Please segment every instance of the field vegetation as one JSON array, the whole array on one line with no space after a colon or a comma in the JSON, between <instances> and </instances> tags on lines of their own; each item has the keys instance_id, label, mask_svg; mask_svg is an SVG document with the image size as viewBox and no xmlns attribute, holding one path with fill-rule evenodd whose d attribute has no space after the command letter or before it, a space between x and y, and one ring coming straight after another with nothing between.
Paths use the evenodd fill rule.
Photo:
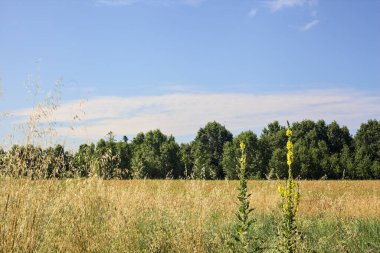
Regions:
<instances>
[{"instance_id":1,"label":"field vegetation","mask_svg":"<svg viewBox=\"0 0 380 253\"><path fill-rule=\"evenodd\" d=\"M48 180L0 179L0 252L232 252L233 234L238 204L237 195L238 181L170 180L104 180L96 178L84 179ZM300 181L301 198L297 222L301 237L299 244L299 252L380 252L380 181ZM282 181L248 181L248 187L252 194L249 199L254 210L252 214L256 220L249 233L258 238L262 252L274 252L277 240L278 225L281 220L279 205L281 198L276 190Z\"/></svg>"}]
</instances>

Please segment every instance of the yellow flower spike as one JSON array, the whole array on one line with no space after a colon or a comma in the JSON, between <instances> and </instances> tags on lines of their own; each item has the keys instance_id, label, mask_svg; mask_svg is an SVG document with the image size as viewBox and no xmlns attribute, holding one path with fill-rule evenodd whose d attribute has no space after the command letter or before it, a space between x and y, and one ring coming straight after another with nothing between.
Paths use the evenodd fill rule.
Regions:
<instances>
[{"instance_id":1,"label":"yellow flower spike","mask_svg":"<svg viewBox=\"0 0 380 253\"><path fill-rule=\"evenodd\" d=\"M287 153L288 177L286 183L283 187L278 187L280 194L281 192L282 202L281 207L283 215L283 221L281 227L281 238L279 241L279 245L280 252L296 252L297 242L297 234L296 215L299 209L299 201L300 195L298 189L298 184L293 180L292 173L292 166L294 158L293 149L292 136L293 134L288 121L288 128L286 131L286 135L288 138L286 145Z\"/></svg>"},{"instance_id":2,"label":"yellow flower spike","mask_svg":"<svg viewBox=\"0 0 380 253\"><path fill-rule=\"evenodd\" d=\"M290 166L293 162L293 152L292 151L288 151L287 156L287 164Z\"/></svg>"},{"instance_id":3,"label":"yellow flower spike","mask_svg":"<svg viewBox=\"0 0 380 253\"><path fill-rule=\"evenodd\" d=\"M292 142L289 140L287 142L287 148L288 152L290 150L292 150L293 146Z\"/></svg>"}]
</instances>

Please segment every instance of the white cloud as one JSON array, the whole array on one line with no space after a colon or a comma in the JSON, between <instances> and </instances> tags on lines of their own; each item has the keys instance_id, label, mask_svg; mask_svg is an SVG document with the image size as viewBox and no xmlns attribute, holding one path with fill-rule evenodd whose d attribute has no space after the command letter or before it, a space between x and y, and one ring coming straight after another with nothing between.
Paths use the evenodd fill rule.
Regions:
<instances>
[{"instance_id":1,"label":"white cloud","mask_svg":"<svg viewBox=\"0 0 380 253\"><path fill-rule=\"evenodd\" d=\"M257 16L256 15L258 10L256 9L258 8L253 8L249 11L248 15L251 17Z\"/></svg>"},{"instance_id":2,"label":"white cloud","mask_svg":"<svg viewBox=\"0 0 380 253\"><path fill-rule=\"evenodd\" d=\"M184 4L187 5L195 6L199 5L206 0L97 0L96 4L100 5L117 6L128 6L136 4L142 4L161 5Z\"/></svg>"},{"instance_id":3,"label":"white cloud","mask_svg":"<svg viewBox=\"0 0 380 253\"><path fill-rule=\"evenodd\" d=\"M352 129L358 128L360 124L371 118L380 118L379 96L371 96L359 93L355 91L337 90L330 90L312 90L295 93L283 93L268 95L234 93L230 94L171 94L159 96L123 97L100 97L91 99L84 103L80 101L73 101L65 103L60 107L54 116L55 120L63 125L57 128L59 135L96 140L111 131L118 135L133 135L139 132L159 128L165 133L177 136L184 136L195 135L199 128L203 126L208 122L215 120L223 124L229 129L235 132L245 129L261 129L274 120L282 122L291 121L299 121L305 119L324 119L328 121L336 120ZM24 117L30 113L30 109L13 112L15 116ZM79 115L80 121L73 120L74 115ZM71 130L70 125L75 125L75 131Z\"/></svg>"},{"instance_id":4,"label":"white cloud","mask_svg":"<svg viewBox=\"0 0 380 253\"><path fill-rule=\"evenodd\" d=\"M300 7L306 5L312 6L317 5L318 1L316 0L268 0L270 1L265 1L265 4L270 8L272 12L275 12L280 10L284 8Z\"/></svg>"},{"instance_id":5,"label":"white cloud","mask_svg":"<svg viewBox=\"0 0 380 253\"><path fill-rule=\"evenodd\" d=\"M314 20L306 24L300 28L302 31L306 31L319 24L321 22L317 19L314 19Z\"/></svg>"}]
</instances>

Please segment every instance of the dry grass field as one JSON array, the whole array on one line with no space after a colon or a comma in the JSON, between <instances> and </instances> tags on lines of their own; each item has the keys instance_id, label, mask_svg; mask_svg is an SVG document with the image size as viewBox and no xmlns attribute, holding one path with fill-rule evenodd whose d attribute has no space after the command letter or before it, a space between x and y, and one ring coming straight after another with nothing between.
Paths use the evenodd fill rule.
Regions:
<instances>
[{"instance_id":1,"label":"dry grass field","mask_svg":"<svg viewBox=\"0 0 380 253\"><path fill-rule=\"evenodd\" d=\"M237 205L237 191L238 181L193 181L159 180L104 181L99 179L34 181L28 180L0 179L0 252L231 252L230 246ZM303 237L300 247L302 252L380 252L380 181L300 181L301 198L298 225ZM278 206L280 198L277 188L281 181L249 181L248 187L252 194L250 202L257 220L251 233L261 239L263 252L272 252L275 244L279 214Z\"/></svg>"}]
</instances>

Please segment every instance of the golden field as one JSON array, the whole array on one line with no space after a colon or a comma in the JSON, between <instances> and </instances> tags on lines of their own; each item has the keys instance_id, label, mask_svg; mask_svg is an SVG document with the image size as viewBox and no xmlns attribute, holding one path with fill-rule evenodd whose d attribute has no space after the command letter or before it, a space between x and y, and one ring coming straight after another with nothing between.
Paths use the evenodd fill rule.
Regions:
<instances>
[{"instance_id":1,"label":"golden field","mask_svg":"<svg viewBox=\"0 0 380 253\"><path fill-rule=\"evenodd\" d=\"M0 252L230 252L229 245L237 208L237 193L238 181L153 180L107 181L94 178L82 180L57 180L35 181L19 179L0 179ZM375 237L380 235L380 181L299 181L301 197L299 215L300 230L305 232L304 252L318 252L336 252L380 252L380 245ZM282 181L249 181L248 186L251 193L250 204L256 210L252 213L257 219L253 233L265 238L263 251L272 252L279 213L280 196L277 190ZM370 242L354 251L349 250L353 247L350 241L356 238ZM314 243L319 243L319 247L310 247ZM366 231L365 238L357 238L364 235L362 229Z\"/></svg>"}]
</instances>

